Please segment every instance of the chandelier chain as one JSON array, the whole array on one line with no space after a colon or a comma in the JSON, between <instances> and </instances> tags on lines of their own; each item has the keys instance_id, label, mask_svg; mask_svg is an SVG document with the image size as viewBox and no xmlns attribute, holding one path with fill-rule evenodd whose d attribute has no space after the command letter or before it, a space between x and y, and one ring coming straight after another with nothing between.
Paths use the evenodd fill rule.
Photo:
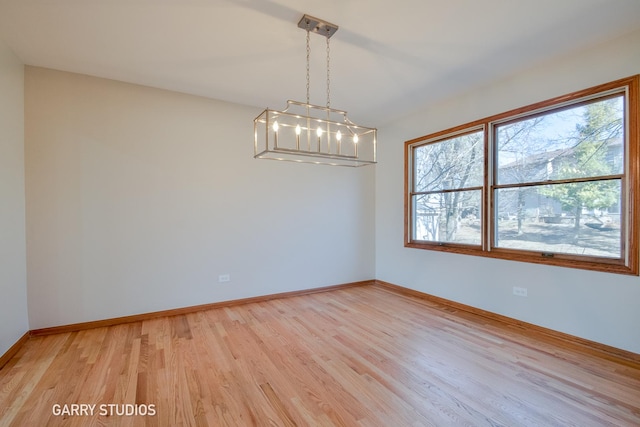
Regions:
<instances>
[{"instance_id":1,"label":"chandelier chain","mask_svg":"<svg viewBox=\"0 0 640 427\"><path fill-rule=\"evenodd\" d=\"M308 105L310 102L310 36L309 23L307 20L306 41L306 101Z\"/></svg>"},{"instance_id":2,"label":"chandelier chain","mask_svg":"<svg viewBox=\"0 0 640 427\"><path fill-rule=\"evenodd\" d=\"M331 103L330 100L330 39L328 35L326 38L326 51L327 73L326 80L327 108L330 108Z\"/></svg>"}]
</instances>

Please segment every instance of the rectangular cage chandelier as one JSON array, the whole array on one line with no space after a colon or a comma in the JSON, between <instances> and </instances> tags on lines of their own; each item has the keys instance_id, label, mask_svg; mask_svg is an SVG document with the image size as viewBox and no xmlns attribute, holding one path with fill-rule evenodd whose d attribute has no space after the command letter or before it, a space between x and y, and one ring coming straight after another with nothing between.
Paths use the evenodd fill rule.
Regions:
<instances>
[{"instance_id":1,"label":"rectangular cage chandelier","mask_svg":"<svg viewBox=\"0 0 640 427\"><path fill-rule=\"evenodd\" d=\"M329 39L339 28L335 25L305 14L298 23L299 28L306 30L307 66L306 70L307 88L307 97L306 102L288 100L286 108L280 111L267 108L254 120L254 158L354 167L376 164L377 129L358 125L349 120L347 112L331 108L330 97L330 58ZM310 103L310 77L309 72L310 32L326 37L327 49L327 99L326 106L314 105Z\"/></svg>"}]
</instances>

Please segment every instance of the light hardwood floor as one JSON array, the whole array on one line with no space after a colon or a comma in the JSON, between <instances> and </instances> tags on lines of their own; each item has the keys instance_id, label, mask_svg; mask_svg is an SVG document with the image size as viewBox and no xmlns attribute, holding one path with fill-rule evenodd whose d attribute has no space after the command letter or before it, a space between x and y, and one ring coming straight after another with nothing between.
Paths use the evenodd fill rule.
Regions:
<instances>
[{"instance_id":1,"label":"light hardwood floor","mask_svg":"<svg viewBox=\"0 0 640 427\"><path fill-rule=\"evenodd\" d=\"M0 371L0 426L27 426L144 425L157 426L385 426L640 426L640 364L536 334L529 334L484 317L443 307L428 301L395 293L377 284L235 306L96 329L31 338L11 361ZM99 407L106 404L155 405L155 416L100 416ZM77 404L97 404L94 416L54 416L54 405Z\"/></svg>"}]
</instances>

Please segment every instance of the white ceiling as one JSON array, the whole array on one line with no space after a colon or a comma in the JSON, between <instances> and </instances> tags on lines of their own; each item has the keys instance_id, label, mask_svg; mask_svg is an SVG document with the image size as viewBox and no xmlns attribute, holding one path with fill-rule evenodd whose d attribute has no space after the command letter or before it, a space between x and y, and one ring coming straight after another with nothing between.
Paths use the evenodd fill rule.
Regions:
<instances>
[{"instance_id":1,"label":"white ceiling","mask_svg":"<svg viewBox=\"0 0 640 427\"><path fill-rule=\"evenodd\" d=\"M189 93L264 108L284 108L286 99L305 100L305 32L297 27L297 21L306 13L339 25L340 29L331 39L331 105L349 112L351 119L364 125L378 126L422 106L507 76L537 64L640 29L640 0L326 0L322 1L280 0L0 0L0 37L25 64L64 70ZM311 102L323 105L325 101L325 37L311 34Z\"/></svg>"}]
</instances>

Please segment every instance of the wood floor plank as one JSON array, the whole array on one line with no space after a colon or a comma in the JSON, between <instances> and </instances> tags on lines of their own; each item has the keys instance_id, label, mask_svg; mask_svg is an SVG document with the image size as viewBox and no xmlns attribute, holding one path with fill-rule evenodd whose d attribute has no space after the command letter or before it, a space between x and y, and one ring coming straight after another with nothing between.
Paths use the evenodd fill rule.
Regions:
<instances>
[{"instance_id":1,"label":"wood floor plank","mask_svg":"<svg viewBox=\"0 0 640 427\"><path fill-rule=\"evenodd\" d=\"M0 371L0 426L50 425L54 426L506 426L640 426L640 364L579 345L568 345L559 339L409 295L396 293L375 284L163 317L126 324L31 338ZM54 415L54 405L96 404L95 413ZM127 408L154 407L155 416L123 415ZM115 405L121 413L99 414L100 405Z\"/></svg>"}]
</instances>

